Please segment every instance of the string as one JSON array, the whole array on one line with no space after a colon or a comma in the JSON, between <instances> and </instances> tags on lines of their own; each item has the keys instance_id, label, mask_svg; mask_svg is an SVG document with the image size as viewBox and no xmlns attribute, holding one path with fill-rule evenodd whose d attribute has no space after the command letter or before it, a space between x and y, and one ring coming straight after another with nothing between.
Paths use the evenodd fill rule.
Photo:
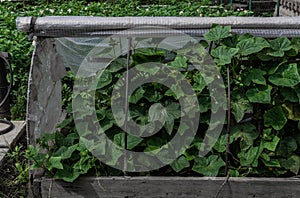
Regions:
<instances>
[{"instance_id":1,"label":"string","mask_svg":"<svg viewBox=\"0 0 300 198\"><path fill-rule=\"evenodd\" d=\"M231 109L231 95L230 78L230 70L228 65L227 67L227 87L228 91L227 98L227 123L226 140L226 150L225 154L226 158L225 164L226 163L225 169L225 173L226 177L224 181L220 186L215 196L217 198L224 187L228 182L230 177L229 170L229 159L230 147L229 149L230 143L230 132L231 128L230 127L231 117L230 113L231 115L230 107Z\"/></svg>"},{"instance_id":2,"label":"string","mask_svg":"<svg viewBox=\"0 0 300 198\"><path fill-rule=\"evenodd\" d=\"M127 54L126 71L126 77L125 81L126 85L125 96L125 118L124 135L124 168L123 172L124 176L127 176L127 168L128 170L127 163L127 141L128 137L127 137L128 119L129 105L128 100L128 96L129 78L129 68L130 64L131 48L131 38L128 38L128 49Z\"/></svg>"}]
</instances>

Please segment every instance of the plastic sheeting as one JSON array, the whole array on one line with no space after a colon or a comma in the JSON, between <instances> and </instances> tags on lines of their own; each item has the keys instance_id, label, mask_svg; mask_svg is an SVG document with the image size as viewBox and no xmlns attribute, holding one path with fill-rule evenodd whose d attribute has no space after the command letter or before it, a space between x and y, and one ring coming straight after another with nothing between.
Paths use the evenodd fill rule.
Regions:
<instances>
[{"instance_id":1,"label":"plastic sheeting","mask_svg":"<svg viewBox=\"0 0 300 198\"><path fill-rule=\"evenodd\" d=\"M135 35L135 37L131 37L131 47L128 46L129 37L121 37L117 35L113 35L108 37L71 37L55 38L55 44L57 52L61 58L65 66L69 68L76 74L78 70L84 60L88 62L89 67L84 68L89 71L90 69L89 74L92 70L97 71L102 68L103 70L113 59L117 58L117 56L126 54L130 47L132 50L142 48L157 48L177 50L188 44L189 40L187 39L197 42L202 38L200 37L192 37L179 31L173 30L169 30L170 35L165 35L160 37L143 34L141 35ZM131 31L123 31L121 32L129 35ZM153 28L149 28L149 30L153 30ZM136 32L133 28L132 32ZM95 67L92 67L94 63Z\"/></svg>"},{"instance_id":2,"label":"plastic sheeting","mask_svg":"<svg viewBox=\"0 0 300 198\"><path fill-rule=\"evenodd\" d=\"M45 17L40 17L36 18L32 17L17 17L17 28L21 31L30 33L36 36L51 37L83 37L106 36L114 34L119 34L120 30L124 30L144 26L160 26L172 29L180 30L188 34L199 36L208 31L212 24L229 25L231 26L233 32L242 33L248 32L257 36L273 37L278 36L300 36L300 17L219 17L103 17L81 16L49 16ZM151 34L151 30L146 33ZM157 34L156 29L153 33Z\"/></svg>"},{"instance_id":3,"label":"plastic sheeting","mask_svg":"<svg viewBox=\"0 0 300 198\"><path fill-rule=\"evenodd\" d=\"M93 48L98 47L100 51L110 48L108 42L104 43L101 41L111 36L117 39L129 37L134 38L155 38L179 36L168 45L176 45L176 42L182 33L197 38L199 38L208 31L213 24L230 25L233 33L243 34L248 33L258 36L269 37L269 38L282 36L293 37L300 37L300 17L271 17L267 18L255 17L100 17L78 16L48 16L46 17L18 17L16 21L17 23L17 28L21 31L27 32L32 39L33 36L42 37L55 37L57 52L61 56L65 66L71 68L75 73L84 59Z\"/></svg>"}]
</instances>

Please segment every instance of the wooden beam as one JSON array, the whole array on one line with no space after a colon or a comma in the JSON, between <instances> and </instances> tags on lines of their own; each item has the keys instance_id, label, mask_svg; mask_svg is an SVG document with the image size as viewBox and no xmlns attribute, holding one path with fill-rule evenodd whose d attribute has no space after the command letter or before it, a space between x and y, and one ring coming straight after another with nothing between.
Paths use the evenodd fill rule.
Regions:
<instances>
[{"instance_id":1,"label":"wooden beam","mask_svg":"<svg viewBox=\"0 0 300 198\"><path fill-rule=\"evenodd\" d=\"M110 177L103 177L99 178L91 177L86 178L80 178L73 183L69 183L57 180L47 179L35 180L41 184L41 191L42 197L61 198L61 197L68 198L94 197L109 198L141 197L150 198L158 197L162 198L169 197L183 198L208 197L215 197L225 179L226 178L194 177ZM265 198L274 197L278 198L283 197L300 197L300 179L294 178L229 178L229 180L220 191L219 197L254 197Z\"/></svg>"},{"instance_id":2,"label":"wooden beam","mask_svg":"<svg viewBox=\"0 0 300 198\"><path fill-rule=\"evenodd\" d=\"M25 132L25 128L26 122L24 121L13 121L12 123L14 124L14 128L12 131L2 135L0 135L0 148L13 148L19 139L24 133ZM7 125L3 124L0 123L0 129L3 129L7 127Z\"/></svg>"},{"instance_id":3,"label":"wooden beam","mask_svg":"<svg viewBox=\"0 0 300 198\"><path fill-rule=\"evenodd\" d=\"M7 152L13 148L14 148L17 142L20 138L25 132L25 128L26 122L24 121L13 121L14 127L14 129L6 134L0 135L0 164L1 164ZM7 125L0 123L0 129L3 129L7 128Z\"/></svg>"}]
</instances>

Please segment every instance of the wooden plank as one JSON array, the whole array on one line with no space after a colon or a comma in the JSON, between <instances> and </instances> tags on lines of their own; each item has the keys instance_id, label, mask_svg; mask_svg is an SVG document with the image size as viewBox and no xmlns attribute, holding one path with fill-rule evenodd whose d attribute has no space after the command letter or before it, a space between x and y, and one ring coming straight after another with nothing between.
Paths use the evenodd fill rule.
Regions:
<instances>
[{"instance_id":1,"label":"wooden plank","mask_svg":"<svg viewBox=\"0 0 300 198\"><path fill-rule=\"evenodd\" d=\"M64 66L58 56L55 49L55 39L38 39L36 47L32 56L31 68L30 68L28 92L27 101L28 99L27 108L27 137L29 140L29 144L35 145L35 140L40 137L42 133L52 133L56 131L56 127L60 120L62 113L62 108L61 83L60 79L64 77L66 73Z\"/></svg>"},{"instance_id":2,"label":"wooden plank","mask_svg":"<svg viewBox=\"0 0 300 198\"><path fill-rule=\"evenodd\" d=\"M7 148L0 148L0 163L1 165L2 161L4 158L9 149Z\"/></svg>"},{"instance_id":3,"label":"wooden plank","mask_svg":"<svg viewBox=\"0 0 300 198\"><path fill-rule=\"evenodd\" d=\"M90 177L88 178L81 178L73 183L69 183L57 180L47 179L38 180L34 181L41 183L41 191L42 197L77 198L101 197L102 198L130 198L128 197L140 198L144 197L149 198L166 198L174 197L176 198L215 197L225 178L193 177L108 177L102 177L100 178ZM300 179L294 178L229 178L228 183L224 185L218 197L252 197L261 198L300 197Z\"/></svg>"},{"instance_id":4,"label":"wooden plank","mask_svg":"<svg viewBox=\"0 0 300 198\"><path fill-rule=\"evenodd\" d=\"M25 131L25 127L26 123L25 121L12 121L12 122L14 125L14 129L6 134L0 135L0 148L13 148L18 140L23 135ZM0 123L0 129L8 128L7 127L7 125Z\"/></svg>"},{"instance_id":5,"label":"wooden plank","mask_svg":"<svg viewBox=\"0 0 300 198\"><path fill-rule=\"evenodd\" d=\"M13 148L19 139L25 132L25 128L26 122L24 121L13 121L14 127L14 129L6 134L0 135L0 164L8 151ZM7 125L0 123L0 129L4 129L7 128Z\"/></svg>"}]
</instances>

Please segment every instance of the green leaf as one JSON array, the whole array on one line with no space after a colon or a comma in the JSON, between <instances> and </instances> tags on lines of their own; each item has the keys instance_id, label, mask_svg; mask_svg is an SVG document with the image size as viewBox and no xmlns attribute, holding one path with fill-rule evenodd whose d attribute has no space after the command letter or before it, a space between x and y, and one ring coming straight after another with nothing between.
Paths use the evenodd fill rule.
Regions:
<instances>
[{"instance_id":1,"label":"green leaf","mask_svg":"<svg viewBox=\"0 0 300 198\"><path fill-rule=\"evenodd\" d=\"M263 130L263 134L262 139L267 141L271 141L273 139L272 128L268 128Z\"/></svg>"},{"instance_id":2,"label":"green leaf","mask_svg":"<svg viewBox=\"0 0 300 198\"><path fill-rule=\"evenodd\" d=\"M63 159L66 159L71 158L72 155L75 150L77 149L78 145L79 144L74 144L76 145L73 145L69 147L67 147L63 146L58 149L54 154L53 152L53 156L60 156L62 160Z\"/></svg>"},{"instance_id":3,"label":"green leaf","mask_svg":"<svg viewBox=\"0 0 300 198\"><path fill-rule=\"evenodd\" d=\"M181 112L180 105L177 103L172 102L166 106L166 111L167 113L165 125L164 125L166 129L168 134L171 135L171 134L173 130L175 119L177 119L181 117Z\"/></svg>"},{"instance_id":4,"label":"green leaf","mask_svg":"<svg viewBox=\"0 0 300 198\"><path fill-rule=\"evenodd\" d=\"M140 54L147 56L157 56L155 55L163 56L165 55L165 51L164 50L160 50L155 48L139 48L135 50L135 54L142 55Z\"/></svg>"},{"instance_id":5,"label":"green leaf","mask_svg":"<svg viewBox=\"0 0 300 198\"><path fill-rule=\"evenodd\" d=\"M72 168L74 169L74 172L79 172L81 174L85 174L89 171L88 170L92 168L91 161L91 156L90 156L86 153L82 154L80 160L75 163Z\"/></svg>"},{"instance_id":6,"label":"green leaf","mask_svg":"<svg viewBox=\"0 0 300 198\"><path fill-rule=\"evenodd\" d=\"M223 65L230 64L233 56L236 54L237 54L238 50L237 48L230 48L223 46L219 46L211 51L211 54L214 58L215 56L215 62L219 65Z\"/></svg>"},{"instance_id":7,"label":"green leaf","mask_svg":"<svg viewBox=\"0 0 300 198\"><path fill-rule=\"evenodd\" d=\"M273 159L269 158L268 160L264 159L262 159L262 162L266 165L264 166L271 167L275 167L280 168L281 166L280 161L277 159Z\"/></svg>"},{"instance_id":8,"label":"green leaf","mask_svg":"<svg viewBox=\"0 0 300 198\"><path fill-rule=\"evenodd\" d=\"M257 166L257 160L261 153L261 149L258 147L250 147L248 151L244 152L242 150L239 154L238 152L238 156L240 160L241 165L243 166L247 166L251 165L255 167Z\"/></svg>"},{"instance_id":9,"label":"green leaf","mask_svg":"<svg viewBox=\"0 0 300 198\"><path fill-rule=\"evenodd\" d=\"M164 58L165 52L164 50L160 50L152 48L138 48L140 49L135 49L135 51L132 55L131 57L135 65L137 65L149 62L161 62ZM150 70L148 70L144 72L149 72ZM149 66L152 64L148 65ZM149 67L147 68L149 69Z\"/></svg>"},{"instance_id":10,"label":"green leaf","mask_svg":"<svg viewBox=\"0 0 300 198\"><path fill-rule=\"evenodd\" d=\"M226 140L226 134L221 135L218 139L218 140L215 144L213 148L217 151L221 153L224 152L225 152L226 148L227 141ZM233 141L233 138L230 138L230 145Z\"/></svg>"},{"instance_id":11,"label":"green leaf","mask_svg":"<svg viewBox=\"0 0 300 198\"><path fill-rule=\"evenodd\" d=\"M286 160L282 160L281 162L281 166L289 170L295 174L296 176L299 172L300 162L300 157L296 155L293 155Z\"/></svg>"},{"instance_id":12,"label":"green leaf","mask_svg":"<svg viewBox=\"0 0 300 198\"><path fill-rule=\"evenodd\" d=\"M285 137L284 139L280 141L278 147L276 151L276 154L281 156L286 157L290 156L297 148L298 147L297 145L297 141L292 137Z\"/></svg>"},{"instance_id":13,"label":"green leaf","mask_svg":"<svg viewBox=\"0 0 300 198\"><path fill-rule=\"evenodd\" d=\"M211 102L210 97L199 97L198 102L199 100L199 109L200 113L203 113L208 111L211 107Z\"/></svg>"},{"instance_id":14,"label":"green leaf","mask_svg":"<svg viewBox=\"0 0 300 198\"><path fill-rule=\"evenodd\" d=\"M245 85L249 86L251 82L255 83L256 84L266 85L266 80L264 76L267 72L264 71L260 69L253 68L249 68L249 69L242 73L242 81Z\"/></svg>"},{"instance_id":15,"label":"green leaf","mask_svg":"<svg viewBox=\"0 0 300 198\"><path fill-rule=\"evenodd\" d=\"M276 73L270 76L268 80L275 85L279 86L292 87L297 85L300 81L300 77L298 72L297 65L296 63L292 63L294 64L283 65L278 69Z\"/></svg>"},{"instance_id":16,"label":"green leaf","mask_svg":"<svg viewBox=\"0 0 300 198\"><path fill-rule=\"evenodd\" d=\"M99 76L97 78L98 80L97 89L100 89L108 85L112 82L112 74L109 72L105 70L102 72L100 72Z\"/></svg>"},{"instance_id":17,"label":"green leaf","mask_svg":"<svg viewBox=\"0 0 300 198\"><path fill-rule=\"evenodd\" d=\"M68 117L70 118L65 119L60 123L57 125L57 128L61 128L61 129L66 127L73 122L73 118L72 117Z\"/></svg>"},{"instance_id":18,"label":"green leaf","mask_svg":"<svg viewBox=\"0 0 300 198\"><path fill-rule=\"evenodd\" d=\"M256 53L262 50L263 48L268 47L270 46L268 42L263 38L259 37L255 38L250 38L239 41L239 42L236 47L237 48L239 49L239 53L243 56L246 56L251 54Z\"/></svg>"},{"instance_id":19,"label":"green leaf","mask_svg":"<svg viewBox=\"0 0 300 198\"><path fill-rule=\"evenodd\" d=\"M280 50L276 51L268 52L267 55L275 57L283 57L284 55L284 51Z\"/></svg>"},{"instance_id":20,"label":"green leaf","mask_svg":"<svg viewBox=\"0 0 300 198\"><path fill-rule=\"evenodd\" d=\"M286 116L289 120L298 121L300 121L300 105L298 104L293 104L285 103L287 104L283 104L282 106Z\"/></svg>"},{"instance_id":21,"label":"green leaf","mask_svg":"<svg viewBox=\"0 0 300 198\"><path fill-rule=\"evenodd\" d=\"M184 97L185 95L184 91L180 85L178 84L173 84L171 87L171 89L168 89L174 94L174 98L179 99L180 97Z\"/></svg>"},{"instance_id":22,"label":"green leaf","mask_svg":"<svg viewBox=\"0 0 300 198\"><path fill-rule=\"evenodd\" d=\"M172 163L177 156L176 156L175 152L171 151L168 148L169 145L164 145L164 146L160 148L160 152L159 152L155 155L163 164L168 165ZM173 146L171 145L170 145L171 147Z\"/></svg>"},{"instance_id":23,"label":"green leaf","mask_svg":"<svg viewBox=\"0 0 300 198\"><path fill-rule=\"evenodd\" d=\"M53 141L56 139L56 135L58 134L55 133L43 133L41 137L42 138L40 138L36 141L40 142L40 141L45 143Z\"/></svg>"},{"instance_id":24,"label":"green leaf","mask_svg":"<svg viewBox=\"0 0 300 198\"><path fill-rule=\"evenodd\" d=\"M222 40L222 44L223 44L229 47L234 48L235 48L237 44L241 38L241 35L237 34L233 34L233 35Z\"/></svg>"},{"instance_id":25,"label":"green leaf","mask_svg":"<svg viewBox=\"0 0 300 198\"><path fill-rule=\"evenodd\" d=\"M139 72L140 71L151 74L152 75L158 74L156 73L160 71L160 67L155 65L155 63L152 64L140 64L136 65L135 69L136 68Z\"/></svg>"},{"instance_id":26,"label":"green leaf","mask_svg":"<svg viewBox=\"0 0 300 198\"><path fill-rule=\"evenodd\" d=\"M169 63L168 65L170 65L174 68L182 68L186 69L187 67L187 58L184 56L179 55L177 56L176 56L175 60Z\"/></svg>"},{"instance_id":27,"label":"green leaf","mask_svg":"<svg viewBox=\"0 0 300 198\"><path fill-rule=\"evenodd\" d=\"M246 95L250 102L255 103L265 103L267 104L271 102L271 93L272 87L268 85L269 86L260 86L256 88L254 88L247 90Z\"/></svg>"},{"instance_id":28,"label":"green leaf","mask_svg":"<svg viewBox=\"0 0 300 198\"><path fill-rule=\"evenodd\" d=\"M126 68L126 64L127 60L128 59L119 57L115 59L114 59L112 63L111 62L107 69L110 73L118 72L120 70Z\"/></svg>"},{"instance_id":29,"label":"green leaf","mask_svg":"<svg viewBox=\"0 0 300 198\"><path fill-rule=\"evenodd\" d=\"M164 127L166 128L168 134L171 135L173 131L174 125L174 119L172 119L168 117L166 120Z\"/></svg>"},{"instance_id":30,"label":"green leaf","mask_svg":"<svg viewBox=\"0 0 300 198\"><path fill-rule=\"evenodd\" d=\"M154 103L156 104L152 104L149 109L149 121L152 122L158 121L165 122L165 121L167 117L167 113L166 108L159 103Z\"/></svg>"},{"instance_id":31,"label":"green leaf","mask_svg":"<svg viewBox=\"0 0 300 198\"><path fill-rule=\"evenodd\" d=\"M204 38L209 41L217 41L224 38L230 37L233 34L229 33L231 32L231 27L229 26L225 26L223 27L219 25L216 26L210 29L210 31L204 34Z\"/></svg>"},{"instance_id":32,"label":"green leaf","mask_svg":"<svg viewBox=\"0 0 300 198\"><path fill-rule=\"evenodd\" d=\"M61 179L67 182L72 182L80 176L80 173L75 171L73 171L73 169L71 167L65 166L64 169L60 170L58 170L54 176L54 178Z\"/></svg>"},{"instance_id":33,"label":"green leaf","mask_svg":"<svg viewBox=\"0 0 300 198\"><path fill-rule=\"evenodd\" d=\"M237 93L236 93L234 94L233 94L231 103L232 111L232 112L235 117L237 123L241 121L243 118L246 111L248 111L252 112L253 110L252 106L248 99L244 97Z\"/></svg>"},{"instance_id":34,"label":"green leaf","mask_svg":"<svg viewBox=\"0 0 300 198\"><path fill-rule=\"evenodd\" d=\"M274 57L267 55L267 52L271 50L267 49L264 49L264 50L261 51L263 52L258 53L257 56L261 61L271 61L275 58Z\"/></svg>"},{"instance_id":35,"label":"green leaf","mask_svg":"<svg viewBox=\"0 0 300 198\"><path fill-rule=\"evenodd\" d=\"M143 140L142 138L129 134L127 134L127 149L132 149L142 142ZM114 136L114 142L118 145L123 148L125 147L125 133L119 133L115 135Z\"/></svg>"},{"instance_id":36,"label":"green leaf","mask_svg":"<svg viewBox=\"0 0 300 198\"><path fill-rule=\"evenodd\" d=\"M91 133L90 129L89 131L88 123L86 122L77 122L76 124L76 128L78 131L81 137L82 136L87 135Z\"/></svg>"},{"instance_id":37,"label":"green leaf","mask_svg":"<svg viewBox=\"0 0 300 198\"><path fill-rule=\"evenodd\" d=\"M176 119L181 117L181 111L179 103L178 103L173 102L169 103L166 107L168 117L173 118L171 119Z\"/></svg>"},{"instance_id":38,"label":"green leaf","mask_svg":"<svg viewBox=\"0 0 300 198\"><path fill-rule=\"evenodd\" d=\"M200 158L196 158L195 161L194 165L192 169L194 171L204 175L204 176L208 176L213 177L217 176L221 167L225 166L225 162L219 156L215 155L211 155L207 158L203 158L205 157Z\"/></svg>"},{"instance_id":39,"label":"green leaf","mask_svg":"<svg viewBox=\"0 0 300 198\"><path fill-rule=\"evenodd\" d=\"M57 157L51 156L47 162L46 165L48 170L51 171L53 169L63 169L63 164L61 162L62 157Z\"/></svg>"},{"instance_id":40,"label":"green leaf","mask_svg":"<svg viewBox=\"0 0 300 198\"><path fill-rule=\"evenodd\" d=\"M295 91L297 95L299 100L299 105L300 103L300 86L297 86L295 89Z\"/></svg>"},{"instance_id":41,"label":"green leaf","mask_svg":"<svg viewBox=\"0 0 300 198\"><path fill-rule=\"evenodd\" d=\"M143 96L145 92L145 90L141 87L140 87L136 90L135 90L133 94L129 96L129 103L131 103L136 104L142 97L143 99Z\"/></svg>"},{"instance_id":42,"label":"green leaf","mask_svg":"<svg viewBox=\"0 0 300 198\"><path fill-rule=\"evenodd\" d=\"M241 124L237 124L232 127L231 132L231 138L233 138L233 140L241 139L241 142L244 142L249 148L249 146L253 145L254 140L259 136L259 134L254 125L250 123L245 123ZM245 148L246 150L247 148L247 147Z\"/></svg>"},{"instance_id":43,"label":"green leaf","mask_svg":"<svg viewBox=\"0 0 300 198\"><path fill-rule=\"evenodd\" d=\"M98 155L104 155L106 150L106 140L105 142L104 138L100 138L99 140L95 142L95 147L93 151L93 153L96 153Z\"/></svg>"},{"instance_id":44,"label":"green leaf","mask_svg":"<svg viewBox=\"0 0 300 198\"><path fill-rule=\"evenodd\" d=\"M229 168L229 173L231 177L239 177L239 175L240 175L238 170L230 169Z\"/></svg>"},{"instance_id":45,"label":"green leaf","mask_svg":"<svg viewBox=\"0 0 300 198\"><path fill-rule=\"evenodd\" d=\"M262 144L264 148L270 151L274 151L273 152L275 151L280 140L281 139L277 136L274 136L272 140L270 141L261 140L263 141Z\"/></svg>"},{"instance_id":46,"label":"green leaf","mask_svg":"<svg viewBox=\"0 0 300 198\"><path fill-rule=\"evenodd\" d=\"M200 92L202 92L202 91L207 85L207 81L206 83L204 78L200 73L196 72L195 73L193 76L194 83L192 84L193 88L193 90Z\"/></svg>"},{"instance_id":47,"label":"green leaf","mask_svg":"<svg viewBox=\"0 0 300 198\"><path fill-rule=\"evenodd\" d=\"M270 41L270 45L273 51L267 53L268 55L276 57L280 57L284 56L284 52L290 50L292 47L291 42L288 38L284 37L280 37Z\"/></svg>"},{"instance_id":48,"label":"green leaf","mask_svg":"<svg viewBox=\"0 0 300 198\"><path fill-rule=\"evenodd\" d=\"M93 150L95 146L94 143L94 139L88 139L84 137L80 137L79 144L83 147L84 147L89 150Z\"/></svg>"},{"instance_id":49,"label":"green leaf","mask_svg":"<svg viewBox=\"0 0 300 198\"><path fill-rule=\"evenodd\" d=\"M298 55L298 48L294 46L292 46L292 48L288 51L286 53L287 56L294 57Z\"/></svg>"},{"instance_id":50,"label":"green leaf","mask_svg":"<svg viewBox=\"0 0 300 198\"><path fill-rule=\"evenodd\" d=\"M292 45L300 51L300 38L296 37L293 37L291 40Z\"/></svg>"},{"instance_id":51,"label":"green leaf","mask_svg":"<svg viewBox=\"0 0 300 198\"><path fill-rule=\"evenodd\" d=\"M120 163L118 162L123 159L120 157L124 155L124 153L123 149L106 149L105 154L105 160L107 165L114 166L118 163Z\"/></svg>"},{"instance_id":52,"label":"green leaf","mask_svg":"<svg viewBox=\"0 0 300 198\"><path fill-rule=\"evenodd\" d=\"M79 144L75 144L72 146L68 147L66 151L61 154L62 159L66 159L71 158L71 157L73 153L76 149L78 145Z\"/></svg>"},{"instance_id":53,"label":"green leaf","mask_svg":"<svg viewBox=\"0 0 300 198\"><path fill-rule=\"evenodd\" d=\"M285 101L287 101L299 103L299 99L295 90L295 89L287 87L282 87L280 90L280 94L283 96Z\"/></svg>"},{"instance_id":54,"label":"green leaf","mask_svg":"<svg viewBox=\"0 0 300 198\"><path fill-rule=\"evenodd\" d=\"M162 97L163 99L163 95L159 92L153 89L146 89L144 94L144 98L148 100L150 102L156 102L160 100Z\"/></svg>"},{"instance_id":55,"label":"green leaf","mask_svg":"<svg viewBox=\"0 0 300 198\"><path fill-rule=\"evenodd\" d=\"M209 45L207 41L205 40L200 40L199 43L200 43L202 47L207 48Z\"/></svg>"},{"instance_id":56,"label":"green leaf","mask_svg":"<svg viewBox=\"0 0 300 198\"><path fill-rule=\"evenodd\" d=\"M264 113L263 117L264 119L264 125L267 127L271 126L272 127L276 130L281 130L284 126L286 124L287 120L285 116L284 112L280 106L276 106Z\"/></svg>"},{"instance_id":57,"label":"green leaf","mask_svg":"<svg viewBox=\"0 0 300 198\"><path fill-rule=\"evenodd\" d=\"M153 150L155 150L160 148L166 143L163 139L156 136L152 136L154 137L149 138L146 143L147 145L147 146L144 151L147 152Z\"/></svg>"},{"instance_id":58,"label":"green leaf","mask_svg":"<svg viewBox=\"0 0 300 198\"><path fill-rule=\"evenodd\" d=\"M183 169L189 167L190 165L189 161L187 160L185 156L181 156L178 158L170 164L170 165L174 171L179 172Z\"/></svg>"},{"instance_id":59,"label":"green leaf","mask_svg":"<svg viewBox=\"0 0 300 198\"><path fill-rule=\"evenodd\" d=\"M277 38L273 40L270 41L270 45L273 50L280 50L278 49L285 51L286 51L290 50L292 46L291 47L291 42L288 38L284 37L281 37Z\"/></svg>"}]
</instances>

